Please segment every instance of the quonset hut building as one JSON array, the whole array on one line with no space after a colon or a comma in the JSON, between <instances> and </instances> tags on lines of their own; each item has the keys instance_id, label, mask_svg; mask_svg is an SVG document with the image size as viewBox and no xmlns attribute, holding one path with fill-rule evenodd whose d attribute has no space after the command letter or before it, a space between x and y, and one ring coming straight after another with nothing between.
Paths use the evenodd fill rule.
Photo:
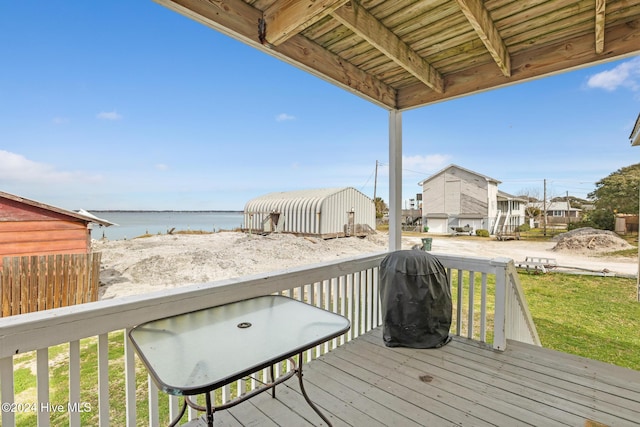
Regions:
<instances>
[{"instance_id":1,"label":"quonset hut building","mask_svg":"<svg viewBox=\"0 0 640 427\"><path fill-rule=\"evenodd\" d=\"M258 197L247 202L244 209L244 226L249 232L262 233L280 232L328 238L356 236L361 236L375 232L375 206L373 200L353 187L341 188L315 189L271 193Z\"/></svg>"}]
</instances>

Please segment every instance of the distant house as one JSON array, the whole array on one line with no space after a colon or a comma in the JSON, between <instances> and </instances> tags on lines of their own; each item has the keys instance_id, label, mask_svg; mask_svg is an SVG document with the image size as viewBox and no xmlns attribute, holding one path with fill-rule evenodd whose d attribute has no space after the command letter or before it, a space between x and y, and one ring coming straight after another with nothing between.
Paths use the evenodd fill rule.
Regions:
<instances>
[{"instance_id":1,"label":"distant house","mask_svg":"<svg viewBox=\"0 0 640 427\"><path fill-rule=\"evenodd\" d=\"M368 234L375 231L376 223L374 203L372 199L354 188L341 188L315 189L270 193L253 199L246 203L244 211L244 227L250 231L263 233L274 232L290 233L328 238Z\"/></svg>"},{"instance_id":2,"label":"distant house","mask_svg":"<svg viewBox=\"0 0 640 427\"><path fill-rule=\"evenodd\" d=\"M422 220L424 226L428 226L430 232L449 233L457 227L470 227L474 230L481 229L487 229L491 234L511 232L524 223L524 208L526 200L498 190L498 180L452 164L419 183L422 187Z\"/></svg>"},{"instance_id":3,"label":"distant house","mask_svg":"<svg viewBox=\"0 0 640 427\"><path fill-rule=\"evenodd\" d=\"M580 221L582 218L582 209L572 207L565 201L558 201L554 202L548 202L546 208L546 220L548 225L565 225L571 223ZM534 220L539 224L533 224L539 226L542 222L545 211L543 202L532 202L528 204L538 210L541 214Z\"/></svg>"},{"instance_id":4,"label":"distant house","mask_svg":"<svg viewBox=\"0 0 640 427\"><path fill-rule=\"evenodd\" d=\"M70 253L89 253L91 249L91 230L92 224L107 226L112 225L110 222L91 216L52 206L0 191L0 257Z\"/></svg>"}]
</instances>

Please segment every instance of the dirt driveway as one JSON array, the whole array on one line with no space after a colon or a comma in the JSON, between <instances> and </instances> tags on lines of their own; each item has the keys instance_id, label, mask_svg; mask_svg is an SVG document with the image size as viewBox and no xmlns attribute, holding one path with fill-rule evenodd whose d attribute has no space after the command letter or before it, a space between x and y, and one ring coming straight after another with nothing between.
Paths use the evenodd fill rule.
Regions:
<instances>
[{"instance_id":1,"label":"dirt driveway","mask_svg":"<svg viewBox=\"0 0 640 427\"><path fill-rule=\"evenodd\" d=\"M554 258L562 269L572 270L578 272L608 272L613 275L630 276L636 276L638 271L638 258L633 258L608 256L595 253L582 252L552 251L556 242L536 242L521 240L502 241L483 239L475 237L440 235L428 235L432 240L432 250L433 254L442 253L494 258L499 257L505 257L513 259L516 263L524 260L526 256L537 257ZM413 237L403 236L403 248L410 248L416 244L422 244L421 237Z\"/></svg>"}]
</instances>

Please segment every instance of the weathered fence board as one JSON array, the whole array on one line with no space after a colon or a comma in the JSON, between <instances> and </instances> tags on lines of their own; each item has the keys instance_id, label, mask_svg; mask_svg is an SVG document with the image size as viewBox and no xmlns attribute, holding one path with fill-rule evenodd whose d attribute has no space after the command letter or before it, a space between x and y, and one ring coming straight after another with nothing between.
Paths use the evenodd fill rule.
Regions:
<instances>
[{"instance_id":1,"label":"weathered fence board","mask_svg":"<svg viewBox=\"0 0 640 427\"><path fill-rule=\"evenodd\" d=\"M0 293L2 312L2 317L90 302L98 300L99 277L101 252L86 254L65 254L34 256L4 257L0 279Z\"/></svg>"}]
</instances>

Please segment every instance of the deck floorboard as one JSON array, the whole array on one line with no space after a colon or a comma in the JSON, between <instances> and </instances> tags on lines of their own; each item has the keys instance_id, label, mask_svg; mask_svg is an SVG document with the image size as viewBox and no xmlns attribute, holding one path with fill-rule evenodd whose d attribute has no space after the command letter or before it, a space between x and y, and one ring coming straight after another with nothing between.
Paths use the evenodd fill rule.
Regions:
<instances>
[{"instance_id":1,"label":"deck floorboard","mask_svg":"<svg viewBox=\"0 0 640 427\"><path fill-rule=\"evenodd\" d=\"M590 420L609 426L638 426L640 418L640 372L530 345L509 341L505 352L494 351L490 346L458 337L441 349L385 348L378 328L305 365L303 370L305 387L312 400L335 426L360 426L371 427L395 425L410 426L584 426ZM238 425L321 426L326 425L304 400L297 381L292 379L277 387L276 399L264 393L227 411L216 414L216 426Z\"/></svg>"}]
</instances>

